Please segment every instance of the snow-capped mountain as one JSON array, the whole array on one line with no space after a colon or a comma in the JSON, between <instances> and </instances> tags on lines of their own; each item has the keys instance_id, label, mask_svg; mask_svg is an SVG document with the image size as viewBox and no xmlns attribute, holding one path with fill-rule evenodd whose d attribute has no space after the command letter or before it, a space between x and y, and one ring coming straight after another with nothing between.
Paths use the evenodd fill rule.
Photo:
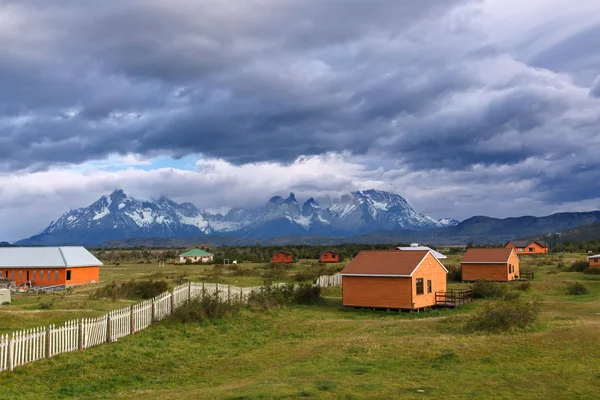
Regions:
<instances>
[{"instance_id":1,"label":"snow-capped mountain","mask_svg":"<svg viewBox=\"0 0 600 400\"><path fill-rule=\"evenodd\" d=\"M438 222L442 227L450 227L458 225L461 222L457 220L452 218L441 218L443 219L439 219Z\"/></svg>"},{"instance_id":2,"label":"snow-capped mountain","mask_svg":"<svg viewBox=\"0 0 600 400\"><path fill-rule=\"evenodd\" d=\"M383 191L373 190L359 191L344 195L330 207L323 207L313 198L308 199L301 208L293 192L286 198L274 196L264 206L256 208L233 208L226 215L208 213L200 210L190 203L178 204L164 197L154 201L141 201L128 196L121 190L116 190L112 194L103 196L89 207L71 210L52 223L40 234L20 242L20 244L99 244L109 240L156 237L190 237L208 235L219 235L264 238L288 235L313 235L346 236L396 229L411 229L418 230L448 226L450 219L437 220L417 212L399 195Z\"/></svg>"}]
</instances>

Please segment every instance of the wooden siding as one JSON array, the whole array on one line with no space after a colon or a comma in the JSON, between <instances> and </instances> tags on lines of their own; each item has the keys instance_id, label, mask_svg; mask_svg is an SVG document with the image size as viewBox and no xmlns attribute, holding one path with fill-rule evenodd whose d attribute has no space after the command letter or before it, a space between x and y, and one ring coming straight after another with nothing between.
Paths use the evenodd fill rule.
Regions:
<instances>
[{"instance_id":1,"label":"wooden siding","mask_svg":"<svg viewBox=\"0 0 600 400\"><path fill-rule=\"evenodd\" d=\"M345 306L388 308L407 309L412 308L412 303L411 278L393 277L349 276L342 276L342 294L344 307Z\"/></svg>"},{"instance_id":2,"label":"wooden siding","mask_svg":"<svg viewBox=\"0 0 600 400\"><path fill-rule=\"evenodd\" d=\"M412 285L413 309L417 309L436 305L435 296L435 291L446 291L446 283L447 273L431 253L430 253L422 262L418 268L414 272L412 278ZM423 278L424 294L420 295L416 294L416 278ZM432 280L432 293L427 292L427 280Z\"/></svg>"},{"instance_id":3,"label":"wooden siding","mask_svg":"<svg viewBox=\"0 0 600 400\"><path fill-rule=\"evenodd\" d=\"M332 262L339 262L339 255L335 253L329 252L324 252L326 253L322 253L319 257L319 262L325 263Z\"/></svg>"},{"instance_id":4,"label":"wooden siding","mask_svg":"<svg viewBox=\"0 0 600 400\"><path fill-rule=\"evenodd\" d=\"M281 253L277 253L273 255L272 262L275 263L292 263L293 261L293 257L291 254Z\"/></svg>"},{"instance_id":5,"label":"wooden siding","mask_svg":"<svg viewBox=\"0 0 600 400\"><path fill-rule=\"evenodd\" d=\"M92 267L54 268L4 268L0 267L0 274L4 277L14 280L17 285L27 282L27 280L31 281L33 286L45 286L66 284L66 285L87 283L92 281L99 282L99 266ZM67 271L71 271L71 279L66 281Z\"/></svg>"},{"instance_id":6,"label":"wooden siding","mask_svg":"<svg viewBox=\"0 0 600 400\"><path fill-rule=\"evenodd\" d=\"M514 251L509 258L509 264L513 265L513 273L508 274L508 280L513 280L517 278L515 277L520 277L520 261L518 256Z\"/></svg>"},{"instance_id":7,"label":"wooden siding","mask_svg":"<svg viewBox=\"0 0 600 400\"><path fill-rule=\"evenodd\" d=\"M589 264L590 268L600 268L600 259L598 258L590 258L589 260Z\"/></svg>"}]
</instances>

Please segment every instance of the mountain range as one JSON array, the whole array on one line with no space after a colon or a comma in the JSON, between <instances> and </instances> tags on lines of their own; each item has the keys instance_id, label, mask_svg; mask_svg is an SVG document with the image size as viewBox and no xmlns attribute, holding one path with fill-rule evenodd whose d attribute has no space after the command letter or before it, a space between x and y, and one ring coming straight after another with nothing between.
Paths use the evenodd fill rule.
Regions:
<instances>
[{"instance_id":1,"label":"mountain range","mask_svg":"<svg viewBox=\"0 0 600 400\"><path fill-rule=\"evenodd\" d=\"M302 235L336 236L347 237L384 230L402 229L421 230L451 226L459 222L450 218L438 220L417 212L399 195L383 191L373 190L359 191L346 194L329 206L323 207L313 198L308 199L301 208L293 192L286 198L274 196L260 208L234 208L224 215L206 212L189 203L177 203L165 197L150 201L141 201L127 195L119 189L108 195L104 195L90 206L71 210L65 213L39 234L17 243L23 245L46 245L75 244L96 245L112 240L161 237L166 238L185 238L207 236L229 236L251 238L272 238L281 236Z\"/></svg>"},{"instance_id":2,"label":"mountain range","mask_svg":"<svg viewBox=\"0 0 600 400\"><path fill-rule=\"evenodd\" d=\"M95 246L105 244L111 246L181 246L200 242L206 243L235 245L259 242L269 244L302 243L311 244L315 243L330 244L351 242L382 243L419 241L425 243L443 245L456 245L469 243L501 243L512 239L561 231L600 222L600 211L580 213L559 213L544 217L527 216L501 219L482 216L475 216L461 222L448 218L438 220L415 211L402 196L390 192L375 190L358 191L346 194L327 205L321 205L311 197L300 206L293 192L288 197L274 196L261 207L251 208L235 208L224 214L206 212L190 203L177 203L165 197L150 201L143 201L128 196L120 189L103 196L90 206L66 212L38 235L19 241L18 245L58 245L73 244Z\"/></svg>"}]
</instances>

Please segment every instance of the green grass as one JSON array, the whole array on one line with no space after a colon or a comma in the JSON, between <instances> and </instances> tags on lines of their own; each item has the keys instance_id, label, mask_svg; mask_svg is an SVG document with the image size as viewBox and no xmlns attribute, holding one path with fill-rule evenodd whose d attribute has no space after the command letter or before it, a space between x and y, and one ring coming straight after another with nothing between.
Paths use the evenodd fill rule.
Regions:
<instances>
[{"instance_id":1,"label":"green grass","mask_svg":"<svg viewBox=\"0 0 600 400\"><path fill-rule=\"evenodd\" d=\"M537 272L530 291L521 292L522 299L539 299L543 311L541 320L532 330L510 334L465 333L464 326L470 315L486 303L480 300L455 310L440 309L422 313L404 313L347 309L342 307L337 289L328 290L324 301L319 305L297 306L266 312L245 311L231 318L184 325L168 320L116 343L62 355L17 368L14 373L0 373L0 398L46 399L85 398L120 399L146 398L151 399L189 398L198 399L281 399L310 398L316 399L449 398L595 399L600 388L600 298L600 279L580 273L560 271L556 274L548 274L556 265L534 265L552 256L544 256L522 262ZM582 296L568 296L564 289L568 283L584 279L592 294ZM35 298L13 306L14 317L28 315L28 307L35 307ZM65 307L79 307L82 294L75 291L62 301ZM110 306L111 302L93 302L86 300L94 312ZM69 313L66 309L45 312ZM519 283L505 284L513 289ZM64 307L57 301L55 307Z\"/></svg>"}]
</instances>

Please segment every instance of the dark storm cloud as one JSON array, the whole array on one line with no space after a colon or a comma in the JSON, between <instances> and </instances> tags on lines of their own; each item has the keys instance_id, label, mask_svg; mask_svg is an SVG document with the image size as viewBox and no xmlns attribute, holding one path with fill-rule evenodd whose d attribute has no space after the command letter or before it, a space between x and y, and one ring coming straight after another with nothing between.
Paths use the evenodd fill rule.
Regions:
<instances>
[{"instance_id":1,"label":"dark storm cloud","mask_svg":"<svg viewBox=\"0 0 600 400\"><path fill-rule=\"evenodd\" d=\"M598 135L600 81L588 88L575 85L568 76L534 68L507 55L506 50L487 44L485 31L469 21L477 16L460 1L423 2L388 0L369 2L361 0L300 1L258 0L242 2L177 0L71 1L9 1L0 11L0 52L0 171L44 169L54 165L76 164L118 153L181 157L196 153L238 164L260 161L290 162L300 156L345 151L371 159L392 160L412 171L463 171L480 164L488 168L507 166L515 167L505 174L515 181L532 179L539 194L560 199L591 198L591 191L572 187L570 177L595 176L600 166L592 155L600 150ZM595 26L533 57L536 66L558 68L564 55L577 56L572 49L579 40L588 46ZM547 168L547 161L562 168ZM484 171L477 179L489 179Z\"/></svg>"}]
</instances>

